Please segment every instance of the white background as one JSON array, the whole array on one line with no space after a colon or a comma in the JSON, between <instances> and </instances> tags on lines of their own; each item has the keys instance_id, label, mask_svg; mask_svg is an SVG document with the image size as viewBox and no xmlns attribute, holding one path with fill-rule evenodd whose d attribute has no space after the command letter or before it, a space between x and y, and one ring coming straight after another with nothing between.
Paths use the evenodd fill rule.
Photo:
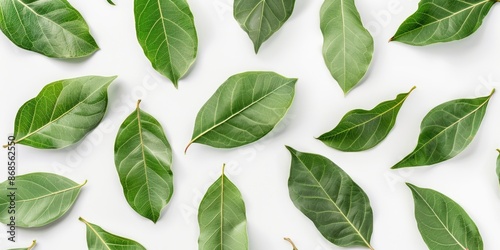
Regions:
<instances>
[{"instance_id":1,"label":"white background","mask_svg":"<svg viewBox=\"0 0 500 250\"><path fill-rule=\"evenodd\" d=\"M56 80L86 75L120 75L109 89L110 106L102 124L79 144L63 150L41 150L18 145L19 174L40 171L62 174L78 182L88 181L74 207L62 218L52 225L37 229L18 229L18 245L7 243L6 228L0 227L0 248L28 246L33 239L39 240L37 250L86 249L85 225L77 220L81 216L113 233L136 240L149 249L196 249L199 232L197 221L197 208L204 193L220 174L222 164L227 163L227 175L240 189L246 204L250 245L251 250L290 250L291 246L282 239L286 236L293 239L300 250L341 249L324 239L311 222L294 207L288 195L287 182L291 157L283 145L289 145L301 151L319 153L331 159L345 170L369 195L374 214L374 228L372 244L376 250L418 250L427 249L419 234L413 213L413 200L405 182L437 190L447 195L463 206L476 223L483 237L485 249L500 249L500 190L495 172L496 148L500 147L500 93L493 97L480 130L468 149L454 159L434 166L395 171L388 169L412 150L416 144L421 120L430 109L443 102L459 98L471 98L489 94L492 87L500 87L500 32L497 25L500 21L500 10L495 5L481 28L469 38L456 42L425 47L415 47L388 41L402 21L417 9L418 0L356 0L358 10L375 39L375 55L370 70L362 83L345 97L325 66L321 55L322 37L319 27L319 11L322 0L298 0L291 18L255 55L251 41L233 18L231 0L189 0L199 35L199 55L190 73L180 81L178 91L168 80L154 71L140 48L135 36L132 1L115 0L117 7L110 6L105 0L81 1L69 0L86 19L101 50L87 59L70 61L51 59L18 48L0 34L0 135L3 142L12 131L17 109L26 101L37 95L43 86ZM235 149L221 150L195 143L185 156L182 151L190 139L196 115L202 105L230 75L251 70L274 71L288 77L297 77L296 96L292 108L277 130L256 143ZM119 125L133 109L138 98L143 100L141 107L159 120L165 129L175 154L173 167L175 186L174 196L156 225L135 213L127 204L114 166L113 145ZM365 152L344 153L327 147L313 138L333 128L347 111L356 108L370 109L382 101L392 99L399 93L409 91L413 85L417 86L402 108L393 131L379 146ZM6 151L2 150L0 163L6 168ZM6 170L0 170L0 179L6 179Z\"/></svg>"}]
</instances>

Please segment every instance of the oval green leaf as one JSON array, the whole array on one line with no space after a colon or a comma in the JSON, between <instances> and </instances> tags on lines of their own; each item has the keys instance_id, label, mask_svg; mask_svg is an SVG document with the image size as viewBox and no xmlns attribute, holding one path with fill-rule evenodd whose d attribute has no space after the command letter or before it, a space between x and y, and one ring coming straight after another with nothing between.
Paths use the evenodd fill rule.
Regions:
<instances>
[{"instance_id":1,"label":"oval green leaf","mask_svg":"<svg viewBox=\"0 0 500 250\"><path fill-rule=\"evenodd\" d=\"M133 240L118 236L110 233L106 231L100 227L87 221L80 217L79 220L86 224L86 229L87 245L89 250L147 250L141 244Z\"/></svg>"},{"instance_id":2,"label":"oval green leaf","mask_svg":"<svg viewBox=\"0 0 500 250\"><path fill-rule=\"evenodd\" d=\"M136 110L126 118L120 127L115 142L114 150L115 154L115 163L127 202L138 213L156 223L160 217L162 209L167 205L171 198L173 193L173 174L171 170L172 160L172 150L161 125L154 117L138 108L140 101L138 101Z\"/></svg>"},{"instance_id":3,"label":"oval green leaf","mask_svg":"<svg viewBox=\"0 0 500 250\"><path fill-rule=\"evenodd\" d=\"M494 92L492 91L491 95L474 99L463 99L453 100L439 105L431 110L424 118L421 124L421 130L417 145L413 152L408 155L403 159L391 168L396 169L400 168L431 165L445 161L454 157L460 153L471 143L479 128L486 111L487 106L490 99Z\"/></svg>"},{"instance_id":4,"label":"oval green leaf","mask_svg":"<svg viewBox=\"0 0 500 250\"><path fill-rule=\"evenodd\" d=\"M213 96L208 100L200 110L196 119L192 139L186 148L186 152L191 143L199 143L208 145L218 148L231 148L241 146L256 141L264 136L271 131L284 116L287 112L291 105L294 97L296 79L286 78L273 72L246 72L232 76L220 86Z\"/></svg>"},{"instance_id":5,"label":"oval green leaf","mask_svg":"<svg viewBox=\"0 0 500 250\"><path fill-rule=\"evenodd\" d=\"M99 48L89 31L89 27L80 13L65 0L0 0L0 29L13 43L22 48L42 54L49 57L60 58L75 58L84 57L92 54Z\"/></svg>"},{"instance_id":6,"label":"oval green leaf","mask_svg":"<svg viewBox=\"0 0 500 250\"><path fill-rule=\"evenodd\" d=\"M11 250L30 250L34 249L34 248L36 244L36 240L33 240L32 244L28 247L26 248L22 248L8 249Z\"/></svg>"},{"instance_id":7,"label":"oval green leaf","mask_svg":"<svg viewBox=\"0 0 500 250\"><path fill-rule=\"evenodd\" d=\"M236 186L224 175L224 166L222 176L211 185L204 196L200 204L198 214L198 219L200 230L200 235L198 240L199 250L228 249L248 250L248 242L245 205L240 192Z\"/></svg>"},{"instance_id":8,"label":"oval green leaf","mask_svg":"<svg viewBox=\"0 0 500 250\"><path fill-rule=\"evenodd\" d=\"M394 36L390 41L397 41L412 45L422 46L436 43L447 42L462 39L474 33L481 25L484 18L496 1L490 0L469 0L461 1L439 0L421 0L417 11L405 20L401 25Z\"/></svg>"},{"instance_id":9,"label":"oval green leaf","mask_svg":"<svg viewBox=\"0 0 500 250\"><path fill-rule=\"evenodd\" d=\"M11 200L15 196L15 207L16 205L15 218L16 226L25 228L40 227L51 223L62 217L72 206L76 200L82 187L86 183L79 184L65 177L50 173L32 173L18 176L14 182L8 180L4 182L0 183L0 222L8 224L12 215L8 212Z\"/></svg>"},{"instance_id":10,"label":"oval green leaf","mask_svg":"<svg viewBox=\"0 0 500 250\"><path fill-rule=\"evenodd\" d=\"M154 69L171 80L176 88L179 79L186 74L195 60L197 54L198 40L192 13L186 0L153 1L145 0L135 0L134 4L134 8L137 38L146 56L152 64Z\"/></svg>"},{"instance_id":11,"label":"oval green leaf","mask_svg":"<svg viewBox=\"0 0 500 250\"><path fill-rule=\"evenodd\" d=\"M234 17L238 22L243 30L248 34L254 45L255 54L257 53L261 45L277 31L278 31L291 15L293 11L295 3L295 0L234 0L234 10L233 8Z\"/></svg>"},{"instance_id":12,"label":"oval green leaf","mask_svg":"<svg viewBox=\"0 0 500 250\"><path fill-rule=\"evenodd\" d=\"M349 112L344 116L336 127L330 131L317 138L330 147L343 151L351 152L367 150L375 146L385 139L394 126L399 110L409 95L415 87L407 93L399 94L394 100L386 101L381 103L371 110L356 109Z\"/></svg>"},{"instance_id":13,"label":"oval green leaf","mask_svg":"<svg viewBox=\"0 0 500 250\"><path fill-rule=\"evenodd\" d=\"M368 31L363 25L359 14L355 5L354 0L325 0L321 8L320 19L320 24L324 39L323 48L323 55L326 65L334 79L338 82L344 93L346 94L359 83L366 73L371 62L374 48L373 38Z\"/></svg>"},{"instance_id":14,"label":"oval green leaf","mask_svg":"<svg viewBox=\"0 0 500 250\"><path fill-rule=\"evenodd\" d=\"M458 204L448 197L434 190L417 187L411 184L406 183L412 192L415 204L415 217L422 237L430 250L453 250L457 249L468 250L483 250L483 243L479 231L475 224L463 208Z\"/></svg>"},{"instance_id":15,"label":"oval green leaf","mask_svg":"<svg viewBox=\"0 0 500 250\"><path fill-rule=\"evenodd\" d=\"M16 116L14 134L16 139L16 143L43 149L53 149L66 147L80 141L83 137L97 126L104 116L108 103L107 89L110 84L116 77L86 76L84 77L62 80L51 83L45 86L37 96L24 104L19 110Z\"/></svg>"},{"instance_id":16,"label":"oval green leaf","mask_svg":"<svg viewBox=\"0 0 500 250\"><path fill-rule=\"evenodd\" d=\"M360 246L373 249L370 244L370 240L373 228L373 215L369 199L365 193L343 170L330 160L322 156L314 154L300 152L287 146L291 154L292 158L290 173L288 184L290 196L295 206L314 223L320 232L326 239L335 244L343 247Z\"/></svg>"}]
</instances>

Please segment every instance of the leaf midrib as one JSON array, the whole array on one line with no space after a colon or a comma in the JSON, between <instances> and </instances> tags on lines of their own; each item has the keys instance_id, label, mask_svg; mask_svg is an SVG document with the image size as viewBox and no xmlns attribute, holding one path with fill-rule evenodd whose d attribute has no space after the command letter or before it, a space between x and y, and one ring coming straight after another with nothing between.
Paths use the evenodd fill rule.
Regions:
<instances>
[{"instance_id":1,"label":"leaf midrib","mask_svg":"<svg viewBox=\"0 0 500 250\"><path fill-rule=\"evenodd\" d=\"M191 141L188 146L209 132L213 130L219 126L225 123L236 116L240 114L254 105L259 102L266 98L277 91L283 87L288 86L289 83L293 82L293 80L289 80L277 88L259 98L248 105L244 107L240 110L231 115L227 118L220 122L215 124L211 127L204 131L194 138Z\"/></svg>"},{"instance_id":2,"label":"leaf midrib","mask_svg":"<svg viewBox=\"0 0 500 250\"><path fill-rule=\"evenodd\" d=\"M407 34L416 31L414 30L422 29L428 26L432 25L436 23L441 22L446 19L449 19L461 13L470 9L476 8L478 6L484 4L488 2L494 2L496 1L488 0L484 0L475 4L470 5L470 6L465 8L446 17L445 18L437 19L434 21L416 28L405 32L393 37L391 40L393 40L401 37Z\"/></svg>"},{"instance_id":3,"label":"leaf midrib","mask_svg":"<svg viewBox=\"0 0 500 250\"><path fill-rule=\"evenodd\" d=\"M361 233L355 226L334 201L333 201L328 193L323 187L319 181L309 169L307 168L305 163L298 156L294 151L295 158L296 157L304 167L310 174L316 182L318 187L322 190L328 199L335 207L339 212L348 224L354 229L356 233L369 248L373 250L373 248L370 244L364 237Z\"/></svg>"},{"instance_id":4,"label":"leaf midrib","mask_svg":"<svg viewBox=\"0 0 500 250\"><path fill-rule=\"evenodd\" d=\"M41 196L23 200L17 200L18 203L23 203L37 200L52 196L55 196L59 194L71 191L75 189L78 189L82 187L86 184L87 181L84 182L84 183L68 188L47 194ZM0 205L8 204L8 202L4 203L0 203Z\"/></svg>"},{"instance_id":5,"label":"leaf midrib","mask_svg":"<svg viewBox=\"0 0 500 250\"><path fill-rule=\"evenodd\" d=\"M89 222L85 221L84 222L94 233L102 243L108 250L112 250L111 249L108 245L107 243L93 227Z\"/></svg>"},{"instance_id":6,"label":"leaf midrib","mask_svg":"<svg viewBox=\"0 0 500 250\"><path fill-rule=\"evenodd\" d=\"M453 239L463 250L467 250L467 248L463 246L449 230L447 226L444 223L438 216L434 210L430 205L419 192L415 188L411 187L411 188L422 200L432 212L437 219L446 231Z\"/></svg>"},{"instance_id":7,"label":"leaf midrib","mask_svg":"<svg viewBox=\"0 0 500 250\"><path fill-rule=\"evenodd\" d=\"M136 111L137 114L138 130L140 142L141 150L143 161L145 178L145 182L148 196L148 200L150 208L154 218L155 221L156 219L151 199L151 193L149 181L148 172L148 167L146 161L145 151L145 147L143 139L142 126L141 122L140 109L138 105Z\"/></svg>"},{"instance_id":8,"label":"leaf midrib","mask_svg":"<svg viewBox=\"0 0 500 250\"><path fill-rule=\"evenodd\" d=\"M480 109L487 103L488 103L491 97L491 94L484 102L475 109L466 115L456 121L449 126L444 129L431 138L426 142L416 149L406 157L404 158L407 159L414 155L427 145L438 137L452 127L453 127L462 121L478 111ZM405 159L401 160L404 161L404 160Z\"/></svg>"},{"instance_id":9,"label":"leaf midrib","mask_svg":"<svg viewBox=\"0 0 500 250\"><path fill-rule=\"evenodd\" d=\"M221 250L223 250L223 242L224 229L223 225L224 221L224 172L221 177L221 204L220 211L221 215L220 222L221 223L220 228L221 232L220 241Z\"/></svg>"},{"instance_id":10,"label":"leaf midrib","mask_svg":"<svg viewBox=\"0 0 500 250\"><path fill-rule=\"evenodd\" d=\"M75 105L59 116L37 129L33 131L26 134L26 135L19 139L14 142L18 143L35 134L42 130L48 126L53 124L59 120L60 119L64 117L75 109L80 105L86 101L96 93L102 89L104 87L108 84L104 84L91 93L84 99L75 104ZM35 97L37 104L40 96ZM36 111L36 105L33 112L34 114ZM61 91L58 96L57 98L59 98L62 91ZM31 126L34 123L32 122ZM69 85L65 86L68 87ZM55 110L55 105L54 108Z\"/></svg>"},{"instance_id":11,"label":"leaf midrib","mask_svg":"<svg viewBox=\"0 0 500 250\"><path fill-rule=\"evenodd\" d=\"M34 14L37 16L50 21L52 23L71 34L75 37L84 42L92 46L94 46L94 44L90 43L84 39L73 33L72 31L65 28L51 19L39 14L33 9L26 4L20 0L13 0L11 1L16 1L23 5L23 6L29 10ZM16 8L16 12L19 16L19 14Z\"/></svg>"},{"instance_id":12,"label":"leaf midrib","mask_svg":"<svg viewBox=\"0 0 500 250\"><path fill-rule=\"evenodd\" d=\"M163 30L163 36L164 34L167 49L167 53L168 59L170 63L171 67L169 67L171 73L173 78L173 82L177 87L177 82L178 80L176 75L174 72L174 65L172 61L172 57L170 52L170 48L169 37L166 30L165 21L166 19L163 14L163 8L162 10L161 0L157 0L158 7Z\"/></svg>"}]
</instances>

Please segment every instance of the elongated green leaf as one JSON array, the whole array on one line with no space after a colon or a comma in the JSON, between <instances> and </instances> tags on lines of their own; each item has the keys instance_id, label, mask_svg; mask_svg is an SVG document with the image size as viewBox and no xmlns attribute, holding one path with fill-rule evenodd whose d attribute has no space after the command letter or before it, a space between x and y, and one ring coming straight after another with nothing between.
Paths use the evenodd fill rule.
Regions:
<instances>
[{"instance_id":1,"label":"elongated green leaf","mask_svg":"<svg viewBox=\"0 0 500 250\"><path fill-rule=\"evenodd\" d=\"M45 86L37 96L24 104L19 110L16 117L14 134L16 139L15 143L31 146L37 148L49 149L62 148L78 142L88 133L98 125L105 113L107 106L108 99L107 94L107 89L110 84L116 77L85 76L84 77L62 80L51 83Z\"/></svg>"},{"instance_id":2,"label":"elongated green leaf","mask_svg":"<svg viewBox=\"0 0 500 250\"><path fill-rule=\"evenodd\" d=\"M330 160L322 156L314 154L300 152L287 146L292 156L290 175L288 182L290 197L297 208L313 222L320 232L326 239L335 244L342 247L357 246L361 246L373 249L370 244L370 240L373 228L373 215L368 197L364 192L343 170Z\"/></svg>"},{"instance_id":3,"label":"elongated green leaf","mask_svg":"<svg viewBox=\"0 0 500 250\"><path fill-rule=\"evenodd\" d=\"M350 151L348 152L367 150L379 144L389 133L395 124L398 113L404 102L414 88L410 92L398 95L395 99L381 103L371 110L364 110L358 109L348 112L334 129L322 135L318 139L328 146L343 151Z\"/></svg>"},{"instance_id":4,"label":"elongated green leaf","mask_svg":"<svg viewBox=\"0 0 500 250\"><path fill-rule=\"evenodd\" d=\"M294 8L295 0L235 0L233 13L235 18L245 32L247 32L254 45L255 54L257 53L261 45L277 31L278 31L291 15Z\"/></svg>"},{"instance_id":5,"label":"elongated green leaf","mask_svg":"<svg viewBox=\"0 0 500 250\"><path fill-rule=\"evenodd\" d=\"M30 250L34 249L34 248L36 244L36 240L33 240L32 245L28 246L30 247L25 248L21 248L9 249L10 250Z\"/></svg>"},{"instance_id":6,"label":"elongated green leaf","mask_svg":"<svg viewBox=\"0 0 500 250\"><path fill-rule=\"evenodd\" d=\"M326 64L331 74L338 83L344 92L347 93L358 84L366 73L371 62L374 46L372 37L362 24L361 19L355 5L354 0L325 0L321 8L320 19L321 17L321 29L324 38L323 49L323 56Z\"/></svg>"},{"instance_id":7,"label":"elongated green leaf","mask_svg":"<svg viewBox=\"0 0 500 250\"><path fill-rule=\"evenodd\" d=\"M137 108L132 114L128 116L119 129L115 143L115 164L118 172L125 196L130 206L138 213L156 223L160 217L161 211L171 199L173 192L173 174L171 170L172 160L172 150L161 125L154 117L138 108L140 101L138 101Z\"/></svg>"},{"instance_id":8,"label":"elongated green leaf","mask_svg":"<svg viewBox=\"0 0 500 250\"><path fill-rule=\"evenodd\" d=\"M224 175L224 166L222 176L209 187L199 206L198 219L200 230L200 234L198 242L200 250L229 249L248 250L248 244L245 205L240 192L236 186Z\"/></svg>"},{"instance_id":9,"label":"elongated green leaf","mask_svg":"<svg viewBox=\"0 0 500 250\"><path fill-rule=\"evenodd\" d=\"M151 62L154 69L171 80L176 88L179 79L186 74L195 60L197 54L198 40L192 13L186 0L167 0L165 1L135 0L134 5L137 38L146 56Z\"/></svg>"},{"instance_id":10,"label":"elongated green leaf","mask_svg":"<svg viewBox=\"0 0 500 250\"><path fill-rule=\"evenodd\" d=\"M65 0L0 0L0 28L5 35L14 43L18 46L25 49L40 53L49 57L62 58L75 58L88 56L98 50L98 46L89 32L89 27L79 12L74 8Z\"/></svg>"},{"instance_id":11,"label":"elongated green leaf","mask_svg":"<svg viewBox=\"0 0 500 250\"><path fill-rule=\"evenodd\" d=\"M14 182L8 180L4 182L0 183L0 222L7 224L11 222L10 217L15 215L15 220L16 226L28 228L39 227L52 223L64 215L72 206L76 200L82 187L86 183L79 184L65 177L49 173L32 173L18 176ZM11 213L12 209L10 207L11 201L15 199L15 214Z\"/></svg>"},{"instance_id":12,"label":"elongated green leaf","mask_svg":"<svg viewBox=\"0 0 500 250\"><path fill-rule=\"evenodd\" d=\"M484 18L488 13L492 6L497 1L491 0L421 0L417 11L402 23L394 36L391 40L419 46L462 39L474 33L480 26Z\"/></svg>"},{"instance_id":13,"label":"elongated green leaf","mask_svg":"<svg viewBox=\"0 0 500 250\"><path fill-rule=\"evenodd\" d=\"M475 224L461 206L448 197L434 190L417 187L411 184L407 183L412 192L415 204L415 216L419 230L425 242L430 250L453 250L457 249L468 250L483 250L483 243L480 234Z\"/></svg>"},{"instance_id":14,"label":"elongated green leaf","mask_svg":"<svg viewBox=\"0 0 500 250\"><path fill-rule=\"evenodd\" d=\"M496 167L496 171L499 182L500 184L500 149L497 149L497 150L499 153L499 155L497 159Z\"/></svg>"},{"instance_id":15,"label":"elongated green leaf","mask_svg":"<svg viewBox=\"0 0 500 250\"><path fill-rule=\"evenodd\" d=\"M417 145L413 152L408 155L403 159L392 167L394 169L409 167L430 165L445 161L454 157L464 150L470 143L473 139L479 128L486 111L487 105L494 91L489 96L472 99L460 99L447 102L437 106L430 111L424 118L421 124L421 130Z\"/></svg>"},{"instance_id":16,"label":"elongated green leaf","mask_svg":"<svg viewBox=\"0 0 500 250\"><path fill-rule=\"evenodd\" d=\"M273 72L247 72L232 76L218 88L214 95L210 98L200 110L197 116L192 139L186 149L193 143L199 143L208 145L219 148L231 148L244 145L255 141L261 138L271 131L284 116L290 107L294 97L296 79L286 78Z\"/></svg>"},{"instance_id":17,"label":"elongated green leaf","mask_svg":"<svg viewBox=\"0 0 500 250\"><path fill-rule=\"evenodd\" d=\"M106 231L100 227L87 221L80 217L79 220L86 224L86 229L87 245L89 250L147 250L141 244L133 240L121 237L110 233Z\"/></svg>"}]
</instances>

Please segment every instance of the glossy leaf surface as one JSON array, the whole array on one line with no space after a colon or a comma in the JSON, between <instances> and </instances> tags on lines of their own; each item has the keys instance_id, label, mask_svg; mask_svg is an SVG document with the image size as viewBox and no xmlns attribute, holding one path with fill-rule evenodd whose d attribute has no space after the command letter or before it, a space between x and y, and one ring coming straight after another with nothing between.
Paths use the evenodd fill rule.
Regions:
<instances>
[{"instance_id":1,"label":"glossy leaf surface","mask_svg":"<svg viewBox=\"0 0 500 250\"><path fill-rule=\"evenodd\" d=\"M197 54L198 41L197 34L192 13L186 0L168 0L164 1L134 0L134 8L137 38L146 56L152 64L154 69L171 80L173 84L177 87L179 79L186 74L194 62Z\"/></svg>"},{"instance_id":2,"label":"glossy leaf surface","mask_svg":"<svg viewBox=\"0 0 500 250\"><path fill-rule=\"evenodd\" d=\"M338 82L344 93L347 93L359 83L366 73L372 60L374 46L373 39L368 31L363 25L355 4L354 0L325 0L321 8L320 17L321 30L324 38L323 47L323 55L325 63L334 79Z\"/></svg>"},{"instance_id":3,"label":"glossy leaf surface","mask_svg":"<svg viewBox=\"0 0 500 250\"><path fill-rule=\"evenodd\" d=\"M286 147L290 152L292 157L290 173L288 184L290 196L295 206L314 223L316 227L325 238L336 245L344 247L361 246L373 249L370 244L370 240L373 228L373 215L369 199L365 193L343 170L330 160L322 156L314 154L299 152L292 148Z\"/></svg>"},{"instance_id":4,"label":"glossy leaf surface","mask_svg":"<svg viewBox=\"0 0 500 250\"><path fill-rule=\"evenodd\" d=\"M430 111L424 118L421 124L421 131L416 148L402 160L392 167L394 169L406 167L421 166L430 165L445 161L454 157L464 150L472 141L479 128L486 111L487 105L493 93L491 95L474 99L460 99L447 102L437 106Z\"/></svg>"},{"instance_id":5,"label":"glossy leaf surface","mask_svg":"<svg viewBox=\"0 0 500 250\"><path fill-rule=\"evenodd\" d=\"M19 110L16 117L15 122L14 134L16 139L16 143L44 149L53 149L66 147L80 141L83 137L97 126L104 116L107 106L108 101L107 88L116 77L86 76L77 78L62 80L51 83L45 86L37 96L24 104Z\"/></svg>"},{"instance_id":6,"label":"glossy leaf surface","mask_svg":"<svg viewBox=\"0 0 500 250\"><path fill-rule=\"evenodd\" d=\"M254 51L257 53L262 44L268 39L277 31L278 31L291 15L293 11L295 3L295 0L234 0L234 16L242 28L247 33L254 44Z\"/></svg>"},{"instance_id":7,"label":"glossy leaf surface","mask_svg":"<svg viewBox=\"0 0 500 250\"><path fill-rule=\"evenodd\" d=\"M200 250L229 249L248 250L248 242L245 205L240 192L236 186L222 172L222 176L213 183L207 191L200 204L198 214L198 219L200 230L200 235L198 241Z\"/></svg>"},{"instance_id":8,"label":"glossy leaf surface","mask_svg":"<svg viewBox=\"0 0 500 250\"><path fill-rule=\"evenodd\" d=\"M88 25L80 13L65 0L0 0L0 29L13 43L22 48L55 58L75 58L84 57L90 55L99 49L94 39L90 34Z\"/></svg>"},{"instance_id":9,"label":"glossy leaf surface","mask_svg":"<svg viewBox=\"0 0 500 250\"><path fill-rule=\"evenodd\" d=\"M0 183L0 221L6 224L10 222L10 216L9 209L11 198L15 197L15 218L16 226L28 228L45 226L55 221L63 216L72 207L85 183L79 184L65 177L50 173L31 173L29 174L17 176L13 184L10 180ZM14 191L8 188L16 188ZM15 196L11 194L15 191Z\"/></svg>"},{"instance_id":10,"label":"glossy leaf surface","mask_svg":"<svg viewBox=\"0 0 500 250\"><path fill-rule=\"evenodd\" d=\"M474 33L481 25L483 20L495 2L491 0L421 0L418 7L417 11L405 20L401 25L394 36L391 40L419 46L452 41L462 39Z\"/></svg>"},{"instance_id":11,"label":"glossy leaf surface","mask_svg":"<svg viewBox=\"0 0 500 250\"><path fill-rule=\"evenodd\" d=\"M126 118L120 127L115 142L115 165L117 169L126 199L130 206L138 213L156 223L160 217L161 211L171 199L173 192L173 174L171 170L172 160L172 150L161 125L154 117L139 108L139 100L136 110Z\"/></svg>"},{"instance_id":12,"label":"glossy leaf surface","mask_svg":"<svg viewBox=\"0 0 500 250\"><path fill-rule=\"evenodd\" d=\"M479 231L475 224L461 206L448 197L436 191L430 189L420 188L407 183L412 192L415 204L415 217L422 237L430 250L453 250L457 249L466 250L483 250L483 243Z\"/></svg>"},{"instance_id":13,"label":"glossy leaf surface","mask_svg":"<svg viewBox=\"0 0 500 250\"><path fill-rule=\"evenodd\" d=\"M192 139L188 146L194 143L200 143L219 148L231 148L241 146L258 140L270 132L284 116L287 112L291 105L295 94L295 84L297 79L286 78L273 72L245 72L233 76L221 85L215 93L204 105L200 110L196 118Z\"/></svg>"},{"instance_id":14,"label":"glossy leaf surface","mask_svg":"<svg viewBox=\"0 0 500 250\"><path fill-rule=\"evenodd\" d=\"M91 223L81 218L78 219L84 223L85 223L87 230L86 229L87 245L89 250L146 250L146 248L136 241L119 236L113 234L106 231L99 226Z\"/></svg>"},{"instance_id":15,"label":"glossy leaf surface","mask_svg":"<svg viewBox=\"0 0 500 250\"><path fill-rule=\"evenodd\" d=\"M369 149L375 146L385 139L394 126L399 111L405 101L411 92L398 95L394 100L386 101L381 103L371 110L356 109L349 112L344 116L336 127L330 131L317 138L327 145L338 150L351 152L356 151L361 151Z\"/></svg>"}]
</instances>

